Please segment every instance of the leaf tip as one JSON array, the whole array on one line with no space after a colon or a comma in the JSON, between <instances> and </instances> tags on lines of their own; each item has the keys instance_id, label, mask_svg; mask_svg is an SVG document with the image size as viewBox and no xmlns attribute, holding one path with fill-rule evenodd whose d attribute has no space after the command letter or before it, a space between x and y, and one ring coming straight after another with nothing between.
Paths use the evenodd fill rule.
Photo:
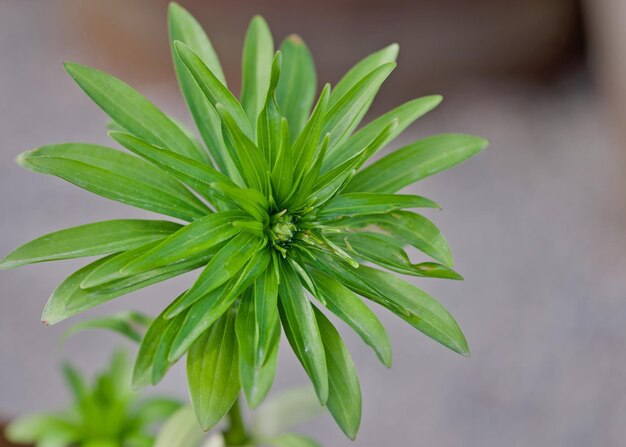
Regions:
<instances>
[{"instance_id":1,"label":"leaf tip","mask_svg":"<svg viewBox=\"0 0 626 447\"><path fill-rule=\"evenodd\" d=\"M28 159L31 154L33 154L35 150L28 150L30 151L26 151L22 152L16 156L14 160L16 164L24 168L29 169L28 163Z\"/></svg>"},{"instance_id":2,"label":"leaf tip","mask_svg":"<svg viewBox=\"0 0 626 447\"><path fill-rule=\"evenodd\" d=\"M259 14L255 14L257 15L254 15L250 23L250 26L261 26L268 29L269 32L269 27L264 17Z\"/></svg>"},{"instance_id":3,"label":"leaf tip","mask_svg":"<svg viewBox=\"0 0 626 447\"><path fill-rule=\"evenodd\" d=\"M168 15L172 15L177 13L186 11L181 5L176 2L171 2L169 3L168 8Z\"/></svg>"},{"instance_id":4,"label":"leaf tip","mask_svg":"<svg viewBox=\"0 0 626 447\"><path fill-rule=\"evenodd\" d=\"M15 261L9 260L8 256L0 260L0 270L6 270L21 266L20 265L20 263Z\"/></svg>"},{"instance_id":5,"label":"leaf tip","mask_svg":"<svg viewBox=\"0 0 626 447\"><path fill-rule=\"evenodd\" d=\"M393 42L393 43L387 46L386 48L390 53L394 55L394 59L396 58L399 52L400 47L398 43L397 42Z\"/></svg>"},{"instance_id":6,"label":"leaf tip","mask_svg":"<svg viewBox=\"0 0 626 447\"><path fill-rule=\"evenodd\" d=\"M296 45L304 45L304 42L300 35L296 34L291 34L285 39L287 40L293 44Z\"/></svg>"}]
</instances>

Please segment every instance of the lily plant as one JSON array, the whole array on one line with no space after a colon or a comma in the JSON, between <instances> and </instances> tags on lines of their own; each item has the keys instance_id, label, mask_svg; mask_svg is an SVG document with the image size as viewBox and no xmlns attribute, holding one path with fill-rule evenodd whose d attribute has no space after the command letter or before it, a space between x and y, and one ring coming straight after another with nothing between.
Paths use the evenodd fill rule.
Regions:
<instances>
[{"instance_id":1,"label":"lily plant","mask_svg":"<svg viewBox=\"0 0 626 447\"><path fill-rule=\"evenodd\" d=\"M98 374L93 384L89 384L83 375L69 363L64 364L63 373L74 400L70 407L62 411L29 415L15 420L8 425L5 432L6 437L13 443L35 445L39 447L61 447L68 446L91 447L152 447L155 442L154 430L156 425L166 421L181 408L181 403L173 399L161 397L142 398L131 389L130 382L131 368L123 351L117 351L112 358L108 369Z\"/></svg>"},{"instance_id":2,"label":"lily plant","mask_svg":"<svg viewBox=\"0 0 626 447\"><path fill-rule=\"evenodd\" d=\"M283 334L312 382L320 404L327 408L345 434L354 440L361 420L361 392L355 366L331 318L333 314L355 330L388 368L391 364L391 347L385 328L365 302L372 302L387 309L429 337L463 356L470 355L466 339L452 315L430 295L394 274L459 280L447 241L436 226L415 209L440 208L433 200L417 195L397 193L409 185L458 164L484 150L488 141L472 135L446 134L423 138L368 162L395 139L408 126L440 103L441 96L427 96L406 102L359 128L380 86L395 68L398 47L395 43L361 60L333 87L326 83L319 93L314 62L301 37L289 35L275 52L272 34L262 17L253 18L244 41L241 93L238 100L228 86L215 51L198 22L179 5L170 4L168 21L173 63L180 88L201 139L124 82L102 71L75 63L65 63L66 70L84 92L111 118L109 137L127 151L86 143L51 144L19 155L16 162L32 171L56 176L100 196L163 215L174 220L117 219L83 225L45 235L16 249L1 262L2 268L70 258L103 256L69 276L52 294L43 312L43 322L52 325L112 299L199 268L198 278L160 313L142 338L131 381L136 388L157 384L173 364L186 355L189 395L200 425L207 431L228 414L237 414L240 391L253 409L263 401L272 384L277 367L277 355ZM404 249L410 245L431 259L414 264ZM228 445L247 445L244 431Z\"/></svg>"}]
</instances>

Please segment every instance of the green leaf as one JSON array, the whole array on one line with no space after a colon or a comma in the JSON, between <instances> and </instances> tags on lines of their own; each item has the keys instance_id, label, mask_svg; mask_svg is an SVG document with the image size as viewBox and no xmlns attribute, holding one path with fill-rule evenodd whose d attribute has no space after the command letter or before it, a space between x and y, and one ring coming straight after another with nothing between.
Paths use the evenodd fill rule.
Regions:
<instances>
[{"instance_id":1,"label":"green leaf","mask_svg":"<svg viewBox=\"0 0 626 447\"><path fill-rule=\"evenodd\" d=\"M194 409L190 406L183 406L176 411L165 423L160 430L155 440L154 447L196 447L205 436L205 432L201 429L195 416Z\"/></svg>"},{"instance_id":2,"label":"green leaf","mask_svg":"<svg viewBox=\"0 0 626 447\"><path fill-rule=\"evenodd\" d=\"M320 95L319 99L309 119L303 129L294 142L293 146L294 162L292 169L296 175L294 178L294 185L300 184L301 180L308 171L318 151L322 134L322 128L326 114L327 107L330 90L330 85L326 84Z\"/></svg>"},{"instance_id":3,"label":"green leaf","mask_svg":"<svg viewBox=\"0 0 626 447\"><path fill-rule=\"evenodd\" d=\"M23 245L5 257L0 263L0 268L6 269L39 262L67 259L106 254L132 249L162 238L178 230L181 226L173 222L149 220L111 220L78 226L47 234Z\"/></svg>"},{"instance_id":4,"label":"green leaf","mask_svg":"<svg viewBox=\"0 0 626 447\"><path fill-rule=\"evenodd\" d=\"M258 336L256 358L256 363L264 365L271 350L273 339L273 329L279 322L277 306L278 294L278 278L276 274L274 266L278 260L272 259L272 266L267 268L264 273L259 276L254 283L253 288L255 310L254 313Z\"/></svg>"},{"instance_id":5,"label":"green leaf","mask_svg":"<svg viewBox=\"0 0 626 447\"><path fill-rule=\"evenodd\" d=\"M269 168L266 160L261 151L242 130L228 110L218 103L216 107L226 130L227 142L227 147L231 153L231 157L234 161L235 165L248 186L257 190L263 193L267 193L267 183L266 179Z\"/></svg>"},{"instance_id":6,"label":"green leaf","mask_svg":"<svg viewBox=\"0 0 626 447\"><path fill-rule=\"evenodd\" d=\"M216 425L228 412L238 396L240 389L238 366L238 353L235 329L235 312L226 312L199 338L193 344L189 352L187 360L187 375L190 397L198 420L203 430L207 431Z\"/></svg>"},{"instance_id":7,"label":"green leaf","mask_svg":"<svg viewBox=\"0 0 626 447\"><path fill-rule=\"evenodd\" d=\"M274 48L273 39L268 25L261 16L255 16L249 25L244 44L242 66L241 104L246 112L253 130L256 126L258 116L265 104L269 86L274 54Z\"/></svg>"},{"instance_id":8,"label":"green leaf","mask_svg":"<svg viewBox=\"0 0 626 447\"><path fill-rule=\"evenodd\" d=\"M174 45L174 41L180 41L187 45L198 55L220 82L226 84L220 63L211 43L198 22L186 10L176 3L170 3L168 11L168 25L172 58L176 74L181 91L198 129L219 169L225 173L232 169L232 164L229 159L222 136L220 120L215 110L181 60L177 57Z\"/></svg>"},{"instance_id":9,"label":"green leaf","mask_svg":"<svg viewBox=\"0 0 626 447\"><path fill-rule=\"evenodd\" d=\"M367 344L373 349L382 363L390 369L392 360L392 350L389 338L384 327L375 315L361 300L355 293L335 280L330 276L316 269L308 269L316 285L318 294L314 295L332 312L353 328L363 340Z\"/></svg>"},{"instance_id":10,"label":"green leaf","mask_svg":"<svg viewBox=\"0 0 626 447\"><path fill-rule=\"evenodd\" d=\"M62 368L63 375L66 383L68 387L72 392L74 400L78 402L82 400L87 396L88 392L88 387L84 377L80 373L80 372L69 363L64 361Z\"/></svg>"},{"instance_id":11,"label":"green leaf","mask_svg":"<svg viewBox=\"0 0 626 447\"><path fill-rule=\"evenodd\" d=\"M258 252L253 256L239 275L206 295L189 308L189 312L180 329L174 341L169 354L169 360L174 361L183 355L189 348L193 342L225 312L229 309L239 296L257 277L263 273L269 264L270 256L266 249Z\"/></svg>"},{"instance_id":12,"label":"green leaf","mask_svg":"<svg viewBox=\"0 0 626 447\"><path fill-rule=\"evenodd\" d=\"M65 67L69 74L95 103L117 123L133 134L155 145L165 147L191 158L201 161L208 160L206 153L198 151L197 147L177 125L155 106L131 87L118 79L101 71L83 65L72 63L65 63Z\"/></svg>"},{"instance_id":13,"label":"green leaf","mask_svg":"<svg viewBox=\"0 0 626 447\"><path fill-rule=\"evenodd\" d=\"M311 205L306 201L313 190L315 185L318 180L323 160L329 146L330 140L330 135L326 134L322 141L321 146L310 168L308 168L301 178L300 183L297 187L293 188L293 191L285 201L286 205L289 209L298 209L302 206L307 207ZM350 172L349 176L354 175L354 172Z\"/></svg>"},{"instance_id":14,"label":"green leaf","mask_svg":"<svg viewBox=\"0 0 626 447\"><path fill-rule=\"evenodd\" d=\"M320 253L318 257L321 262L315 265L357 293L385 307L426 335L461 355L469 356L469 349L465 338L457 323L448 311L433 298L423 291L391 274L362 265L356 269L325 254Z\"/></svg>"},{"instance_id":15,"label":"green leaf","mask_svg":"<svg viewBox=\"0 0 626 447\"><path fill-rule=\"evenodd\" d=\"M369 215L345 219L343 225L354 227L361 227L369 225L376 225L384 231L405 242L410 244L419 250L444 264L447 267L452 267L454 262L452 256L449 246L445 238L439 229L428 219L418 214L406 211L396 211L386 214ZM338 225L342 225L340 220Z\"/></svg>"},{"instance_id":16,"label":"green leaf","mask_svg":"<svg viewBox=\"0 0 626 447\"><path fill-rule=\"evenodd\" d=\"M253 219L266 225L270 222L268 213L269 203L265 196L257 190L252 188L242 188L215 182L210 185L215 190L216 190L234 205L249 214Z\"/></svg>"},{"instance_id":17,"label":"green leaf","mask_svg":"<svg viewBox=\"0 0 626 447\"><path fill-rule=\"evenodd\" d=\"M173 319L165 319L164 314L171 305L157 317L148 328L140 344L133 371L132 382L133 389L140 389L149 385L158 383L165 373L173 363L168 360L168 354L173 341L173 336L177 333L183 322L187 314L183 313Z\"/></svg>"},{"instance_id":18,"label":"green leaf","mask_svg":"<svg viewBox=\"0 0 626 447\"><path fill-rule=\"evenodd\" d=\"M237 125L248 138L252 138L252 132L248 118L245 112L237 100L227 88L220 81L211 70L193 50L182 42L176 41L174 45L177 54L197 83L206 97L214 107L218 102L224 107L233 118Z\"/></svg>"},{"instance_id":19,"label":"green leaf","mask_svg":"<svg viewBox=\"0 0 626 447\"><path fill-rule=\"evenodd\" d=\"M337 196L325 206L319 215L320 220L333 220L345 217L376 214L382 214L406 208L440 208L436 203L424 197L413 195L383 194L369 193L346 193Z\"/></svg>"},{"instance_id":20,"label":"green leaf","mask_svg":"<svg viewBox=\"0 0 626 447\"><path fill-rule=\"evenodd\" d=\"M417 119L436 107L442 100L441 96L433 95L412 100L398 107L379 117L355 133L338 146L333 147L324 162L324 167L323 172L348 159L361 149L385 127L394 120L398 120L398 125L388 141L392 141Z\"/></svg>"},{"instance_id":21,"label":"green leaf","mask_svg":"<svg viewBox=\"0 0 626 447\"><path fill-rule=\"evenodd\" d=\"M287 120L282 117L281 124L281 128L280 139L274 167L271 173L271 182L274 201L282 205L284 199L293 191L293 180L294 166L292 158L292 149L290 139L290 134Z\"/></svg>"},{"instance_id":22,"label":"green leaf","mask_svg":"<svg viewBox=\"0 0 626 447\"><path fill-rule=\"evenodd\" d=\"M234 221L246 219L246 215L239 211L224 211L217 213L211 214L191 223L165 239L158 245L142 254L124 267L124 272L136 274L196 257L201 256L212 248L236 235L240 230L233 226Z\"/></svg>"},{"instance_id":23,"label":"green leaf","mask_svg":"<svg viewBox=\"0 0 626 447\"><path fill-rule=\"evenodd\" d=\"M412 276L462 280L463 277L451 269L440 264L431 262L424 262L416 264L411 263L409 257L403 248L403 241L394 238L384 234L364 232L356 232L358 233L340 234L333 237L333 241L341 244L341 239L349 252L354 253L356 257L366 261L373 262L383 267L396 272Z\"/></svg>"},{"instance_id":24,"label":"green leaf","mask_svg":"<svg viewBox=\"0 0 626 447\"><path fill-rule=\"evenodd\" d=\"M142 246L120 253L116 256L112 257L90 273L80 284L81 289L92 289L100 287L109 287L110 283L121 281L133 276L133 272L124 272L123 267L144 253L158 245L160 241L153 241Z\"/></svg>"},{"instance_id":25,"label":"green leaf","mask_svg":"<svg viewBox=\"0 0 626 447\"><path fill-rule=\"evenodd\" d=\"M275 162L276 156L281 139L282 116L276 98L276 90L280 75L282 60L281 52L277 52L272 62L270 81L264 106L258 117L257 132L257 144L259 148L264 155L269 165L273 166Z\"/></svg>"},{"instance_id":26,"label":"green leaf","mask_svg":"<svg viewBox=\"0 0 626 447\"><path fill-rule=\"evenodd\" d=\"M342 143L352 132L359 124L381 85L394 69L396 65L394 61L380 66L367 74L345 93L340 99L335 102L332 101L333 94L336 94L336 89L331 92L331 101L322 132L322 134L331 133L331 148Z\"/></svg>"},{"instance_id":27,"label":"green leaf","mask_svg":"<svg viewBox=\"0 0 626 447\"><path fill-rule=\"evenodd\" d=\"M269 399L255 412L255 417L251 429L251 433L254 439L266 439L276 437L288 430L292 430L297 426L312 419L322 413L323 407L320 406L315 393L312 388L306 387L292 388L277 395Z\"/></svg>"},{"instance_id":28,"label":"green leaf","mask_svg":"<svg viewBox=\"0 0 626 447\"><path fill-rule=\"evenodd\" d=\"M102 258L80 269L70 276L57 287L48 301L44 309L42 320L45 324L54 324L67 318L115 298L150 285L193 270L205 264L207 259L202 257L163 267L140 274L123 278L106 284L100 287L91 288L86 290L81 287L81 283L94 271L104 264L121 255L117 254Z\"/></svg>"},{"instance_id":29,"label":"green leaf","mask_svg":"<svg viewBox=\"0 0 626 447\"><path fill-rule=\"evenodd\" d=\"M309 114L317 88L317 82L314 62L309 50L301 38L296 35L289 35L281 44L280 50L283 56L282 70L276 94L279 107L283 114L287 119L293 136L299 134Z\"/></svg>"},{"instance_id":30,"label":"green leaf","mask_svg":"<svg viewBox=\"0 0 626 447\"><path fill-rule=\"evenodd\" d=\"M247 233L242 233L235 236L226 243L212 258L192 286L176 303L166 314L166 318L171 318L190 306L237 275L252 258L263 247L263 241L256 237Z\"/></svg>"},{"instance_id":31,"label":"green leaf","mask_svg":"<svg viewBox=\"0 0 626 447\"><path fill-rule=\"evenodd\" d=\"M415 142L398 150L393 152L367 167L357 174L348 186L346 191L354 191L392 193L424 178L455 166L485 149L488 144L487 140L475 136L456 134L444 134L426 138Z\"/></svg>"},{"instance_id":32,"label":"green leaf","mask_svg":"<svg viewBox=\"0 0 626 447\"><path fill-rule=\"evenodd\" d=\"M164 149L159 148L129 134L111 131L108 135L127 149L148 161L190 187L211 202L215 202L215 198L223 199L223 197L209 185L215 182L222 183L228 185L234 185L230 178L208 165L183 156Z\"/></svg>"},{"instance_id":33,"label":"green leaf","mask_svg":"<svg viewBox=\"0 0 626 447\"><path fill-rule=\"evenodd\" d=\"M63 336L64 339L84 330L101 329L109 330L120 334L136 342L141 342L145 328L151 324L152 319L141 313L132 311L128 311L80 322L70 327Z\"/></svg>"},{"instance_id":34,"label":"green leaf","mask_svg":"<svg viewBox=\"0 0 626 447\"><path fill-rule=\"evenodd\" d=\"M313 439L303 435L299 434L290 433L286 433L277 437L269 439L265 442L269 445L273 447L322 447L319 443Z\"/></svg>"},{"instance_id":35,"label":"green leaf","mask_svg":"<svg viewBox=\"0 0 626 447\"><path fill-rule=\"evenodd\" d=\"M130 205L190 221L209 213L209 209L180 183L166 173L147 162L131 155L112 149L96 145L77 143L68 143L56 145L45 146L35 150L22 153L17 160L20 165L35 172L55 175L95 194Z\"/></svg>"},{"instance_id":36,"label":"green leaf","mask_svg":"<svg viewBox=\"0 0 626 447\"><path fill-rule=\"evenodd\" d=\"M314 385L320 403L324 406L328 398L328 374L324 349L312 305L305 296L297 275L289 264L283 263L281 267L281 275L279 287L279 306L280 316L285 333L292 348Z\"/></svg>"},{"instance_id":37,"label":"green leaf","mask_svg":"<svg viewBox=\"0 0 626 447\"><path fill-rule=\"evenodd\" d=\"M5 428L4 433L8 441L19 444L23 444L38 443L37 446L48 447L60 447L66 445L70 445L80 439L81 435L78 431L62 418L57 416L45 414L34 414L24 417L15 419ZM45 444L44 439L53 440L54 443Z\"/></svg>"},{"instance_id":38,"label":"green leaf","mask_svg":"<svg viewBox=\"0 0 626 447\"><path fill-rule=\"evenodd\" d=\"M259 343L260 328L256 325L255 310L255 296L250 287L243 295L237 312L236 329L239 351L239 365L240 379L247 401L251 408L256 408L265 398L274 380L277 364L280 335L280 326L278 320L274 320L274 326L270 328L272 340L266 364L260 361L257 355Z\"/></svg>"},{"instance_id":39,"label":"green leaf","mask_svg":"<svg viewBox=\"0 0 626 447\"><path fill-rule=\"evenodd\" d=\"M331 106L335 104L366 75L375 69L385 64L396 61L399 49L398 45L394 43L366 57L360 61L346 73L338 83L334 87L330 100Z\"/></svg>"},{"instance_id":40,"label":"green leaf","mask_svg":"<svg viewBox=\"0 0 626 447\"><path fill-rule=\"evenodd\" d=\"M335 195L342 191L360 166L364 163L385 143L396 126L396 122L393 122L385 128L381 132L376 138L372 140L368 146L351 158L320 177L315 185L312 200L318 207L330 200Z\"/></svg>"},{"instance_id":41,"label":"green leaf","mask_svg":"<svg viewBox=\"0 0 626 447\"><path fill-rule=\"evenodd\" d=\"M322 338L326 355L326 362L328 367L329 391L327 406L333 417L344 433L352 440L356 438L361 418L361 391L357 373L352 360L338 332L332 324L317 308L315 314Z\"/></svg>"}]
</instances>

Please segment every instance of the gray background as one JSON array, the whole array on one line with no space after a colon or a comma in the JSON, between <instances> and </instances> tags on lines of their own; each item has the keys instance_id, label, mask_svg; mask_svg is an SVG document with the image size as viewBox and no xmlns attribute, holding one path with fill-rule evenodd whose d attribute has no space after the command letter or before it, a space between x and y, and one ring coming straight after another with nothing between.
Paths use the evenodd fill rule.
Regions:
<instances>
[{"instance_id":1,"label":"gray background","mask_svg":"<svg viewBox=\"0 0 626 447\"><path fill-rule=\"evenodd\" d=\"M429 214L447 235L465 282L421 280L415 283L440 299L456 316L470 343L472 358L465 359L432 342L392 315L378 311L389 332L394 346L394 367L388 371L346 326L340 326L360 373L364 399L363 425L355 445L518 446L623 446L626 399L624 388L626 327L625 276L624 150L610 125L611 118L595 92L584 69L576 66L543 83L521 78L475 76L445 85L446 102L410 129L396 145L442 131L466 132L488 137L493 144L486 152L462 166L422 182L410 190L437 200L445 210ZM104 129L106 118L66 76L60 62L69 59L90 63L124 76L96 53L88 30L72 31L72 16L53 2L0 2L0 254L5 254L27 240L56 229L102 219L152 215L91 195L58 179L25 172L12 162L18 152L53 142L82 141L109 144ZM86 333L59 346L59 338L71 322L45 328L38 320L49 293L68 274L83 264L79 259L0 272L0 417L56 408L68 397L57 368L62 358L70 359L88 372L101 368L120 338L104 333ZM155 314L193 279L193 274L134 293L89 312L85 317L132 308ZM187 116L169 77L164 80L141 73L131 76L132 84L174 116ZM331 446L351 446L327 414L302 429ZM276 389L307 381L292 353L282 349ZM184 369L178 364L157 391L186 395ZM401 100L433 92L416 85L393 94ZM339 50L330 44L311 47L318 60ZM169 62L166 45L159 41L158 50L164 64ZM373 47L346 57L347 66ZM411 52L401 58L398 73L411 58ZM388 104L378 103L376 111L384 111ZM242 36L243 26L231 31Z\"/></svg>"}]
</instances>

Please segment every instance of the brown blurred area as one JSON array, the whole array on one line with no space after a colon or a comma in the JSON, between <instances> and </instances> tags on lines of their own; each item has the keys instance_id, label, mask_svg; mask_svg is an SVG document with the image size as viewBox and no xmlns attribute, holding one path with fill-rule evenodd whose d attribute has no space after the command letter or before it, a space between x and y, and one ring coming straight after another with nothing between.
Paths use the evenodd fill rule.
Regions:
<instances>
[{"instance_id":1,"label":"brown blurred area","mask_svg":"<svg viewBox=\"0 0 626 447\"><path fill-rule=\"evenodd\" d=\"M222 61L231 89L239 91L241 50L247 24L255 13L265 16L277 42L294 31L304 38L316 59L319 83L334 82L359 59L392 42L400 43L399 65L381 90L369 116L421 95L443 93L444 104L411 127L395 146L438 132L466 132L490 138L492 147L464 165L415 185L406 192L427 195L443 205L445 211L428 214L446 234L465 282L414 281L450 308L469 339L473 357L461 360L392 316L376 309L392 338L395 367L386 371L352 332L339 325L359 370L364 399L362 428L355 444L346 440L328 416L302 428L328 446L481 446L622 447L626 438L626 349L626 125L626 0L228 0L179 0L205 27ZM166 111L190 123L174 79L166 31L167 0L0 0L0 255L37 236L68 226L114 218L146 217L147 213L95 197L57 179L24 172L11 161L19 152L47 143L82 141L112 145L104 130L107 119L63 72L61 61L70 60L97 67L126 81ZM119 338L98 332L69 340L61 351L57 341L70 324L84 318L132 308L155 315L194 278L186 276L113 301L67 323L43 328L38 319L50 291L83 262L69 261L0 272L0 419L62 407L68 398L56 367L65 356L86 371L98 370ZM282 343L277 389L307 383L300 366ZM184 367L177 365L157 390L186 397Z\"/></svg>"},{"instance_id":2,"label":"brown blurred area","mask_svg":"<svg viewBox=\"0 0 626 447\"><path fill-rule=\"evenodd\" d=\"M385 101L396 102L406 98L408 92L436 92L479 78L548 81L581 59L584 45L581 9L577 0L438 0L357 1L353 0L283 1L213 1L187 0L182 2L200 21L209 33L231 84L238 86L240 79L240 54L246 26L253 14L263 14L272 29L277 43L290 33L297 32L307 42L315 57L320 80L334 82L361 57L392 42L398 42L401 48L400 67L386 87ZM174 86L170 62L164 55L168 37L163 31L167 0L148 0L92 2L63 0L63 13L71 17L73 26L62 30L71 39L77 39L94 55L83 62L105 65L125 79L153 82L167 81Z\"/></svg>"}]
</instances>

